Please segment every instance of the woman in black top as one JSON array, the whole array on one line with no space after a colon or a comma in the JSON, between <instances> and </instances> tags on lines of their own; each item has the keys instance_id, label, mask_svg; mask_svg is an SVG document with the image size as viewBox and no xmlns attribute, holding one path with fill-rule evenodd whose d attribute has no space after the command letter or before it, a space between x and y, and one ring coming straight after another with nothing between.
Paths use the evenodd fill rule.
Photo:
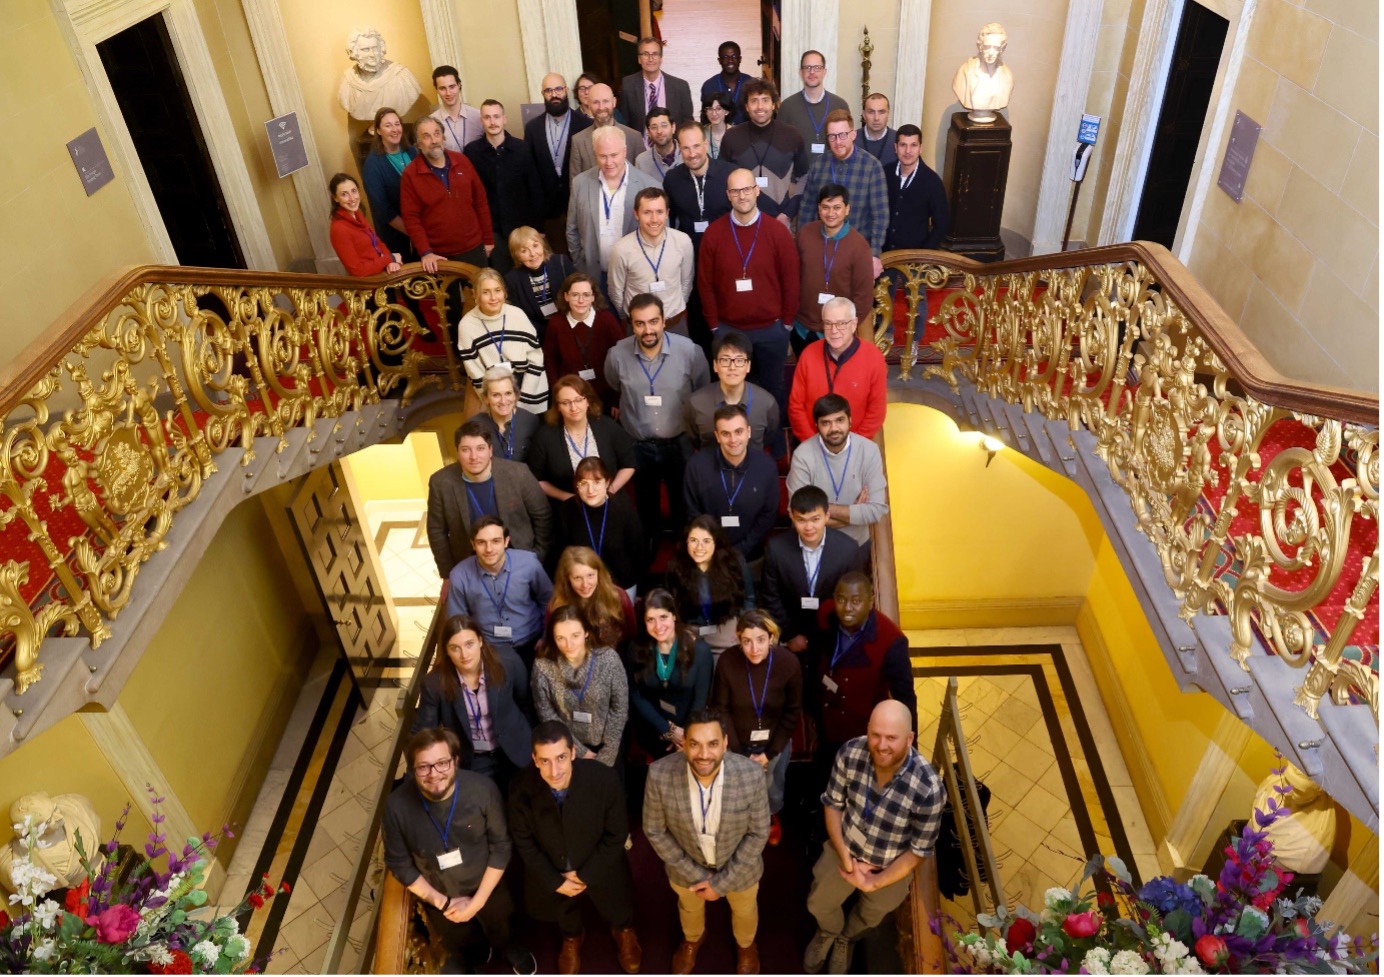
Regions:
<instances>
[{"instance_id":1,"label":"woman in black top","mask_svg":"<svg viewBox=\"0 0 1384 977\"><path fill-rule=\"evenodd\" d=\"M589 546L602 559L616 584L632 593L648 568L648 545L638 514L628 493L609 494L610 472L599 457L587 457L580 462L575 471L575 495L561 503L558 515L558 550L573 546Z\"/></svg>"},{"instance_id":2,"label":"woman in black top","mask_svg":"<svg viewBox=\"0 0 1384 977\"><path fill-rule=\"evenodd\" d=\"M668 565L669 584L678 604L681 619L695 626L718 658L721 651L736 644L736 622L741 612L755 607L753 580L744 557L728 543L715 517L703 514L689 523L681 544L670 557Z\"/></svg>"},{"instance_id":3,"label":"woman in black top","mask_svg":"<svg viewBox=\"0 0 1384 977\"><path fill-rule=\"evenodd\" d=\"M550 317L558 312L557 297L561 283L576 270L568 256L554 253L543 235L532 227L522 226L509 233L508 247L515 266L504 275L510 302L524 312L532 324L542 345Z\"/></svg>"},{"instance_id":4,"label":"woman in black top","mask_svg":"<svg viewBox=\"0 0 1384 977\"><path fill-rule=\"evenodd\" d=\"M618 493L633 476L636 464L632 439L618 423L602 415L602 403L589 383L577 376L567 375L558 380L551 390L551 405L546 416L547 423L533 436L526 461L547 496L560 504L573 496L575 467L584 458L598 456L616 473L609 488L612 494Z\"/></svg>"},{"instance_id":5,"label":"woman in black top","mask_svg":"<svg viewBox=\"0 0 1384 977\"><path fill-rule=\"evenodd\" d=\"M678 619L676 600L667 589L654 588L642 602L642 627L630 643L627 659L634 736L650 759L657 759L669 751L683 749L687 716L705 706L709 695L713 668L710 648L696 636L695 630Z\"/></svg>"},{"instance_id":6,"label":"woman in black top","mask_svg":"<svg viewBox=\"0 0 1384 977\"><path fill-rule=\"evenodd\" d=\"M485 427L492 446L494 457L524 463L532 436L543 426L541 416L530 411L518 409L518 393L513 372L506 366L496 365L485 372L480 388L481 410L467 420L477 420Z\"/></svg>"}]
</instances>

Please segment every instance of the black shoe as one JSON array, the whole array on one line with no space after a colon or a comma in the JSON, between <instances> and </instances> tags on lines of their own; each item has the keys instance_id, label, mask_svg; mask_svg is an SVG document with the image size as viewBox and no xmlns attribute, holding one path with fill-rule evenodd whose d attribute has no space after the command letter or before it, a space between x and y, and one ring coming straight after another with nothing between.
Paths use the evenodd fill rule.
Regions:
<instances>
[{"instance_id":1,"label":"black shoe","mask_svg":"<svg viewBox=\"0 0 1384 977\"><path fill-rule=\"evenodd\" d=\"M532 953L519 947L511 947L504 952L505 958L515 975L533 975L537 973L536 959Z\"/></svg>"}]
</instances>

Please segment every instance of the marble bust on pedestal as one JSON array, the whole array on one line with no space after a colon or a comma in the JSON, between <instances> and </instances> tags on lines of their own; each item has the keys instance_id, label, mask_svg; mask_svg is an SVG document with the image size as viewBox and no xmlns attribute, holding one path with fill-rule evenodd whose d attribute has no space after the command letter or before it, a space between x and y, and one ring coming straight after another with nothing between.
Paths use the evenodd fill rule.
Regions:
<instances>
[{"instance_id":1,"label":"marble bust on pedestal","mask_svg":"<svg viewBox=\"0 0 1384 977\"><path fill-rule=\"evenodd\" d=\"M1007 107L1013 87L1012 71L1000 61L1007 44L1007 34L1001 24L991 23L981 28L977 38L977 55L968 59L960 66L953 80L953 90L960 104L968 110L970 120L979 123L993 122L996 117L995 111Z\"/></svg>"},{"instance_id":2,"label":"marble bust on pedestal","mask_svg":"<svg viewBox=\"0 0 1384 977\"><path fill-rule=\"evenodd\" d=\"M347 52L353 63L343 74L338 95L340 103L353 120L371 122L379 108L391 107L402 115L408 111L420 95L421 88L415 76L406 66L387 60L385 40L375 28L367 27L352 32L348 39Z\"/></svg>"}]
</instances>

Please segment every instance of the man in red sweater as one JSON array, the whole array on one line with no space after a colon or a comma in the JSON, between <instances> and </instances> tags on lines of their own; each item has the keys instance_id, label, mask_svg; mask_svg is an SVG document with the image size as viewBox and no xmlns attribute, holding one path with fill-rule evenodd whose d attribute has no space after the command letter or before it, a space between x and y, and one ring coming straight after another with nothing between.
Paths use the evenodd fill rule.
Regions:
<instances>
[{"instance_id":1,"label":"man in red sweater","mask_svg":"<svg viewBox=\"0 0 1384 977\"><path fill-rule=\"evenodd\" d=\"M799 308L799 258L792 234L776 219L763 219L758 207L759 185L750 169L737 169L728 176L727 190L732 212L710 223L702 239L698 259L697 284L707 324L713 331L729 327L743 332L753 345L751 380L770 392L782 410L787 407L784 374L788 348L788 334Z\"/></svg>"},{"instance_id":2,"label":"man in red sweater","mask_svg":"<svg viewBox=\"0 0 1384 977\"><path fill-rule=\"evenodd\" d=\"M445 150L442 123L430 115L416 123L415 140L421 153L404 170L401 177L400 212L407 231L426 272L433 273L443 259L461 261L483 267L494 246L494 234L485 190L472 164L463 154Z\"/></svg>"},{"instance_id":3,"label":"man in red sweater","mask_svg":"<svg viewBox=\"0 0 1384 977\"><path fill-rule=\"evenodd\" d=\"M788 418L795 437L799 442L807 441L817 433L811 410L819 398L831 392L841 395L851 404L852 431L866 438L873 438L884 422L887 403L887 365L882 353L872 342L861 340L857 335L858 322L854 302L839 295L822 306L824 341L807 346L799 356L789 397Z\"/></svg>"}]
</instances>

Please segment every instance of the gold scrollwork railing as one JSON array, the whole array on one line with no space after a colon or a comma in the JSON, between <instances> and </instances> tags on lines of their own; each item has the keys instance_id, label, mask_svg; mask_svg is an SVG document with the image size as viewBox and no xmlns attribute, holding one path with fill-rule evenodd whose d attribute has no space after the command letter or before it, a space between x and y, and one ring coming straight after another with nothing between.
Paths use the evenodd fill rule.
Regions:
<instances>
[{"instance_id":1,"label":"gold scrollwork railing","mask_svg":"<svg viewBox=\"0 0 1384 977\"><path fill-rule=\"evenodd\" d=\"M987 265L942 252L919 251L886 253L884 264L899 277L894 292L883 282L876 294L876 343L887 353L897 348L904 381L920 366L923 378L940 377L955 391L963 378L983 393L1090 432L1113 480L1127 492L1141 531L1153 544L1187 621L1199 614L1228 614L1234 638L1230 653L1247 670L1256 628L1279 659L1307 671L1294 701L1315 718L1323 694L1342 705L1357 697L1378 717L1378 672L1370 663L1345 655L1378 587L1378 396L1299 382L1280 374L1181 264L1158 245L1136 243ZM894 326L894 293L903 304L900 329ZM941 294L929 316L928 292ZM1347 569L1352 544L1358 564Z\"/></svg>"},{"instance_id":2,"label":"gold scrollwork railing","mask_svg":"<svg viewBox=\"0 0 1384 977\"><path fill-rule=\"evenodd\" d=\"M13 651L20 695L40 679L39 644L55 626L70 636L84 631L95 648L110 634L109 622L127 605L140 568L164 543L173 520L216 470L215 457L235 444L243 448L242 465L252 462L256 437L277 437L282 452L289 432L393 396L406 402L428 388L466 389L453 342L449 302L468 304L473 266L446 262L435 277L412 266L388 278L358 279L190 268L140 267L114 277L82 298L68 316L0 373L0 584L0 652Z\"/></svg>"}]
</instances>

